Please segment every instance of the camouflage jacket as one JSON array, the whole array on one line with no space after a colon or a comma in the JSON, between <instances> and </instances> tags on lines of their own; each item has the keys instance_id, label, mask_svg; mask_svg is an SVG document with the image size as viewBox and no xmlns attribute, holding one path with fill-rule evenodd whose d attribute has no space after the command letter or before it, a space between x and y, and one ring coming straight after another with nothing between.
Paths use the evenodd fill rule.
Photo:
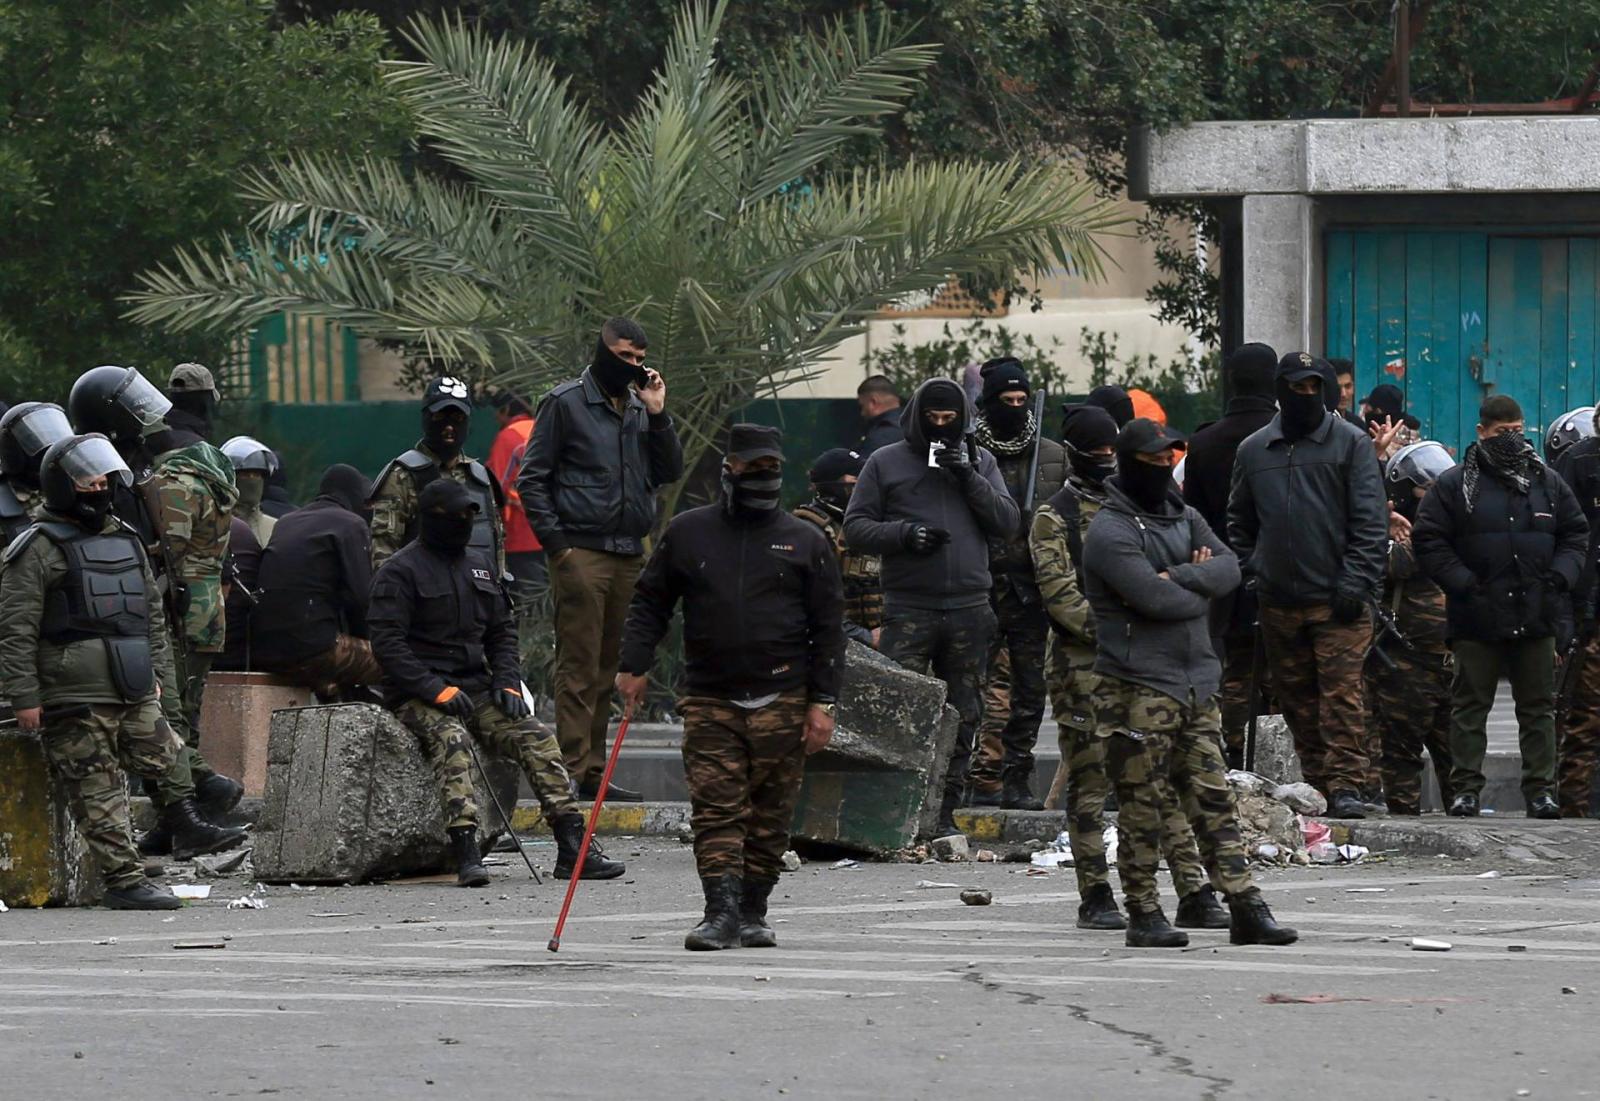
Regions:
<instances>
[{"instance_id":1,"label":"camouflage jacket","mask_svg":"<svg viewBox=\"0 0 1600 1101\"><path fill-rule=\"evenodd\" d=\"M164 547L159 558L151 557L163 566L169 555L178 579L168 579L169 599L173 599L174 615L181 613L181 628L186 645L200 652L221 653L225 643L225 617L222 587L224 562L228 551L232 513L238 497L232 464L215 446L202 442L156 456L152 476L158 511L155 519Z\"/></svg>"},{"instance_id":2,"label":"camouflage jacket","mask_svg":"<svg viewBox=\"0 0 1600 1101\"><path fill-rule=\"evenodd\" d=\"M86 703L124 704L112 678L105 642L100 637L53 643L40 637L48 595L68 577L67 559L63 551L44 535L35 534L10 558L0 576L0 620L7 628L0 636L0 686L14 708ZM149 601L149 642L158 682L171 683L172 659L160 601ZM146 559L144 569L147 592L156 592L155 578ZM117 520L108 517L103 532L126 531ZM37 517L42 521L63 519L41 509Z\"/></svg>"},{"instance_id":3,"label":"camouflage jacket","mask_svg":"<svg viewBox=\"0 0 1600 1101\"><path fill-rule=\"evenodd\" d=\"M850 551L844 542L842 517L835 516L816 500L794 508L793 514L817 526L832 544L838 559L843 586L844 616L848 635L850 626L858 627L868 633L881 627L883 622L884 599L881 581L881 559L877 556Z\"/></svg>"},{"instance_id":4,"label":"camouflage jacket","mask_svg":"<svg viewBox=\"0 0 1600 1101\"><path fill-rule=\"evenodd\" d=\"M1446 600L1442 589L1420 571L1411 543L1395 540L1390 543L1383 597L1383 607L1392 613L1400 631L1416 650L1440 655L1447 650Z\"/></svg>"},{"instance_id":5,"label":"camouflage jacket","mask_svg":"<svg viewBox=\"0 0 1600 1101\"><path fill-rule=\"evenodd\" d=\"M1083 590L1076 560L1081 553L1082 539L1105 499L1100 492L1076 479L1070 479L1063 487L1036 510L1028 539L1037 586L1057 636L1075 645L1091 648L1095 645L1094 618ZM1076 511L1077 531L1070 530L1068 516Z\"/></svg>"},{"instance_id":6,"label":"camouflage jacket","mask_svg":"<svg viewBox=\"0 0 1600 1101\"><path fill-rule=\"evenodd\" d=\"M415 537L417 502L420 491L416 478L397 461L393 461L381 472L370 499L371 554L374 571ZM436 464L440 475L457 481L476 493L477 488L471 481L471 468L477 461L462 453L447 464L423 441L413 448ZM497 507L489 513L494 532L496 567L504 573L504 539L502 514Z\"/></svg>"}]
</instances>

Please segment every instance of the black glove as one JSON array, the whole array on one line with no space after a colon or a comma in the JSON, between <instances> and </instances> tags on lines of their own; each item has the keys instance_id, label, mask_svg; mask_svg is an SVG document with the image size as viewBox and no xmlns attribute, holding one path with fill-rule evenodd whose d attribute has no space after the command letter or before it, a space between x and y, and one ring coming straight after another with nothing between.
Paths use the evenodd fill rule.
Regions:
<instances>
[{"instance_id":1,"label":"black glove","mask_svg":"<svg viewBox=\"0 0 1600 1101\"><path fill-rule=\"evenodd\" d=\"M976 472L964 442L957 444L945 447L937 453L935 462L943 469L953 474L958 482L967 482Z\"/></svg>"},{"instance_id":2,"label":"black glove","mask_svg":"<svg viewBox=\"0 0 1600 1101\"><path fill-rule=\"evenodd\" d=\"M191 596L190 591L186 583L175 580L172 583L170 595L171 599L172 615L175 620L180 620L184 619L191 605Z\"/></svg>"},{"instance_id":3,"label":"black glove","mask_svg":"<svg viewBox=\"0 0 1600 1101\"><path fill-rule=\"evenodd\" d=\"M948 531L923 525L916 525L908 530L903 537L903 543L907 550L913 553L923 555L929 554L950 541L950 535Z\"/></svg>"},{"instance_id":4,"label":"black glove","mask_svg":"<svg viewBox=\"0 0 1600 1101\"><path fill-rule=\"evenodd\" d=\"M448 685L433 701L433 705L447 714L462 720L470 719L474 713L475 707L469 694L454 685Z\"/></svg>"},{"instance_id":5,"label":"black glove","mask_svg":"<svg viewBox=\"0 0 1600 1101\"><path fill-rule=\"evenodd\" d=\"M1569 588L1566 579L1563 574L1557 571L1552 571L1546 575L1546 583L1551 587L1554 592L1563 594L1567 592Z\"/></svg>"},{"instance_id":6,"label":"black glove","mask_svg":"<svg viewBox=\"0 0 1600 1101\"><path fill-rule=\"evenodd\" d=\"M495 706L509 719L520 720L530 717L532 713L519 685L509 686L495 686L494 693Z\"/></svg>"},{"instance_id":7,"label":"black glove","mask_svg":"<svg viewBox=\"0 0 1600 1101\"><path fill-rule=\"evenodd\" d=\"M1336 593L1330 601L1330 607L1333 619L1337 622L1346 624L1354 622L1368 611L1368 606L1366 602L1343 593Z\"/></svg>"}]
</instances>

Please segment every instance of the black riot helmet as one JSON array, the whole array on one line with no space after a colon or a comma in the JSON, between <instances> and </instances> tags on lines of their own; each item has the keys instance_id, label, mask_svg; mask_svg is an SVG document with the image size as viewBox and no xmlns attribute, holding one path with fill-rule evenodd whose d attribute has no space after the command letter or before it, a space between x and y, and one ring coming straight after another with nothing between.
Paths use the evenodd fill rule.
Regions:
<instances>
[{"instance_id":1,"label":"black riot helmet","mask_svg":"<svg viewBox=\"0 0 1600 1101\"><path fill-rule=\"evenodd\" d=\"M269 447L252 437L241 435L230 438L219 448L231 462L236 472L257 472L266 477L276 471L279 465L278 457Z\"/></svg>"},{"instance_id":2,"label":"black riot helmet","mask_svg":"<svg viewBox=\"0 0 1600 1101\"><path fill-rule=\"evenodd\" d=\"M93 368L80 376L70 391L68 409L74 426L81 432L103 434L115 443L125 446L135 443L144 436L147 429L160 424L172 405L167 397L133 368L109 365Z\"/></svg>"},{"instance_id":3,"label":"black riot helmet","mask_svg":"<svg viewBox=\"0 0 1600 1101\"><path fill-rule=\"evenodd\" d=\"M44 454L40 468L40 481L46 507L52 511L66 515L75 515L80 484L103 475L110 480L120 480L126 486L132 485L132 473L107 436L97 433L69 436L51 445Z\"/></svg>"},{"instance_id":4,"label":"black riot helmet","mask_svg":"<svg viewBox=\"0 0 1600 1101\"><path fill-rule=\"evenodd\" d=\"M1545 452L1547 462L1554 463L1567 448L1583 439L1594 437L1596 433L1596 407L1591 405L1576 408L1563 414L1552 423L1545 434Z\"/></svg>"},{"instance_id":5,"label":"black riot helmet","mask_svg":"<svg viewBox=\"0 0 1600 1101\"><path fill-rule=\"evenodd\" d=\"M1455 460L1443 445L1435 441L1419 441L1403 448L1390 458L1384 469L1384 480L1388 498L1402 514L1409 516L1414 513L1416 501L1414 489L1427 489L1446 471L1457 464Z\"/></svg>"},{"instance_id":6,"label":"black riot helmet","mask_svg":"<svg viewBox=\"0 0 1600 1101\"><path fill-rule=\"evenodd\" d=\"M63 409L53 403L26 402L10 407L0 418L0 470L11 483L29 488L38 488L40 464L48 446L74 434Z\"/></svg>"}]
</instances>

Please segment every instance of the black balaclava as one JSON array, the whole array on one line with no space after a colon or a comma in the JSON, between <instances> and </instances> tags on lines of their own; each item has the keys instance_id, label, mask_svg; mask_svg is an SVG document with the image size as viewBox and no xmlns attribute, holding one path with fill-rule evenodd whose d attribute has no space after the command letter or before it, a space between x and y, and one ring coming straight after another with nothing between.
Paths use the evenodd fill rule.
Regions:
<instances>
[{"instance_id":1,"label":"black balaclava","mask_svg":"<svg viewBox=\"0 0 1600 1101\"><path fill-rule=\"evenodd\" d=\"M1076 476L1096 487L1117 470L1115 457L1103 457L1090 454L1093 449L1114 445L1119 428L1111 414L1101 407L1092 405L1068 405L1063 408L1063 442L1067 449L1069 465Z\"/></svg>"},{"instance_id":2,"label":"black balaclava","mask_svg":"<svg viewBox=\"0 0 1600 1101\"><path fill-rule=\"evenodd\" d=\"M1111 414L1119 429L1134 418L1134 410L1133 401L1124 388L1114 385L1103 385L1092 390L1086 400L1086 404L1099 407Z\"/></svg>"},{"instance_id":3,"label":"black balaclava","mask_svg":"<svg viewBox=\"0 0 1600 1101\"><path fill-rule=\"evenodd\" d=\"M1286 440L1293 442L1314 432L1323 422L1330 411L1326 401L1327 379L1318 374L1320 390L1311 394L1300 394L1293 391L1290 382L1281 370L1275 382L1276 397L1280 412L1281 427Z\"/></svg>"},{"instance_id":4,"label":"black balaclava","mask_svg":"<svg viewBox=\"0 0 1600 1101\"><path fill-rule=\"evenodd\" d=\"M726 510L734 517L753 518L767 515L777 508L781 496L782 480L781 466L775 469L749 469L734 475L724 463L721 472L721 486Z\"/></svg>"},{"instance_id":5,"label":"black balaclava","mask_svg":"<svg viewBox=\"0 0 1600 1101\"><path fill-rule=\"evenodd\" d=\"M956 383L946 380L937 380L924 388L917 403L917 415L922 418L921 428L923 433L930 442L939 442L951 447L962 441L966 403L965 394ZM928 422L925 415L929 411L949 411L958 414L949 425L936 428Z\"/></svg>"},{"instance_id":6,"label":"black balaclava","mask_svg":"<svg viewBox=\"0 0 1600 1101\"><path fill-rule=\"evenodd\" d=\"M470 418L461 415L458 409L448 408L432 411L425 410L422 415L423 438L428 447L443 460L450 461L461 453ZM444 438L444 430L449 422L459 417L456 427L456 438L452 443Z\"/></svg>"},{"instance_id":7,"label":"black balaclava","mask_svg":"<svg viewBox=\"0 0 1600 1101\"><path fill-rule=\"evenodd\" d=\"M113 491L109 485L105 489L94 491L77 490L73 510L75 518L79 520L88 531L97 532L102 528L113 504Z\"/></svg>"},{"instance_id":8,"label":"black balaclava","mask_svg":"<svg viewBox=\"0 0 1600 1101\"><path fill-rule=\"evenodd\" d=\"M1025 434L1028 424L1030 411L1026 403L1020 407L1005 404L1000 398L1004 393L1020 392L1027 396L1031 391L1028 380L1020 362L1013 358L1001 358L985 363L981 371L983 382L980 401L986 422L993 436L1001 440L1011 440Z\"/></svg>"},{"instance_id":9,"label":"black balaclava","mask_svg":"<svg viewBox=\"0 0 1600 1101\"><path fill-rule=\"evenodd\" d=\"M453 479L440 477L424 488L418 499L418 539L424 546L448 557L458 557L464 554L472 536L478 505L463 485Z\"/></svg>"},{"instance_id":10,"label":"black balaclava","mask_svg":"<svg viewBox=\"0 0 1600 1101\"><path fill-rule=\"evenodd\" d=\"M818 502L828 511L836 516L842 517L853 491L854 483L843 482L844 478L850 476L859 477L865 460L858 453L845 448L835 448L822 453L816 460L808 474Z\"/></svg>"},{"instance_id":11,"label":"black balaclava","mask_svg":"<svg viewBox=\"0 0 1600 1101\"><path fill-rule=\"evenodd\" d=\"M319 495L333 500L346 510L359 515L365 510L373 488L370 480L356 468L345 464L334 464L325 471L319 486Z\"/></svg>"},{"instance_id":12,"label":"black balaclava","mask_svg":"<svg viewBox=\"0 0 1600 1101\"><path fill-rule=\"evenodd\" d=\"M642 387L648 384L648 376L643 366L636 366L623 360L612 352L606 344L603 335L598 338L591 370L596 382L603 391L613 397L625 396L631 386Z\"/></svg>"},{"instance_id":13,"label":"black balaclava","mask_svg":"<svg viewBox=\"0 0 1600 1101\"><path fill-rule=\"evenodd\" d=\"M1117 459L1117 485L1143 512L1154 513L1161 511L1174 484L1172 467L1152 464L1140 460L1135 452L1118 450Z\"/></svg>"},{"instance_id":14,"label":"black balaclava","mask_svg":"<svg viewBox=\"0 0 1600 1101\"><path fill-rule=\"evenodd\" d=\"M1228 380L1234 397L1258 397L1270 399L1274 396L1273 380L1279 357L1273 348L1263 343L1253 342L1241 345L1228 356L1224 364L1224 375Z\"/></svg>"},{"instance_id":15,"label":"black balaclava","mask_svg":"<svg viewBox=\"0 0 1600 1101\"><path fill-rule=\"evenodd\" d=\"M216 402L208 390L168 390L167 395L176 410L188 415L189 422L180 425L207 439L212 432L212 423Z\"/></svg>"}]
</instances>

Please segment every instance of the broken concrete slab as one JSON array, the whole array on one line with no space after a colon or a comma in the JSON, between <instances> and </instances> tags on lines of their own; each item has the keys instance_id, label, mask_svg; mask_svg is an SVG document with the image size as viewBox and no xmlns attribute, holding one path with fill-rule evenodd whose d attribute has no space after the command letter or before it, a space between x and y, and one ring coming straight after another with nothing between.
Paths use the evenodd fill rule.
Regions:
<instances>
[{"instance_id":1,"label":"broken concrete slab","mask_svg":"<svg viewBox=\"0 0 1600 1101\"><path fill-rule=\"evenodd\" d=\"M310 706L316 703L312 691L268 673L216 672L208 676L200 719L204 753L214 769L241 782L248 797L259 797L265 789L272 713L279 709Z\"/></svg>"},{"instance_id":2,"label":"broken concrete slab","mask_svg":"<svg viewBox=\"0 0 1600 1101\"><path fill-rule=\"evenodd\" d=\"M932 828L937 812L945 767L960 723L954 710L945 706L946 688L942 681L913 673L870 648L851 641L849 645L834 737L826 749L808 758L793 825L795 837L867 852L890 853L905 847Z\"/></svg>"},{"instance_id":3,"label":"broken concrete slab","mask_svg":"<svg viewBox=\"0 0 1600 1101\"><path fill-rule=\"evenodd\" d=\"M100 900L103 890L98 868L73 825L67 793L50 769L38 735L20 732L14 726L0 729L0 829L0 901L13 908L92 905Z\"/></svg>"},{"instance_id":4,"label":"broken concrete slab","mask_svg":"<svg viewBox=\"0 0 1600 1101\"><path fill-rule=\"evenodd\" d=\"M1283 715L1263 715L1258 718L1253 771L1279 784L1303 783L1304 777L1286 720Z\"/></svg>"},{"instance_id":5,"label":"broken concrete slab","mask_svg":"<svg viewBox=\"0 0 1600 1101\"><path fill-rule=\"evenodd\" d=\"M415 736L388 710L368 703L285 709L273 713L266 789L254 836L253 863L257 879L267 882L352 883L437 872L449 865L443 812L429 761ZM520 778L517 767L480 751L479 756L492 775L502 804L511 812ZM480 776L474 775L483 839L503 833L494 805Z\"/></svg>"}]
</instances>

